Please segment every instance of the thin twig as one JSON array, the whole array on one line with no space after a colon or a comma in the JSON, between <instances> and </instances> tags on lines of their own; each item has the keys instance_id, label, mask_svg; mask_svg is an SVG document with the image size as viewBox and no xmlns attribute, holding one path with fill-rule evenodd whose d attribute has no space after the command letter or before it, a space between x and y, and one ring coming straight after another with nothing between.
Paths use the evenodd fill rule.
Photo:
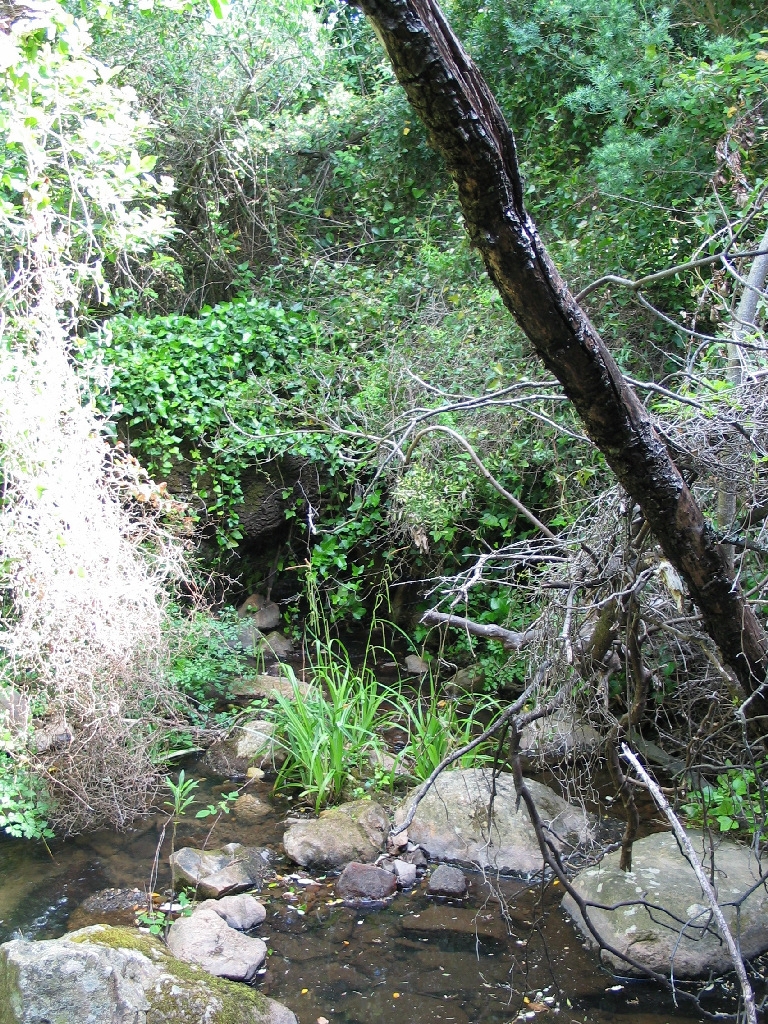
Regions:
<instances>
[{"instance_id":1,"label":"thin twig","mask_svg":"<svg viewBox=\"0 0 768 1024\"><path fill-rule=\"evenodd\" d=\"M622 744L621 749L622 756L630 763L647 787L657 805L665 814L679 843L695 873L704 895L708 902L731 957L740 984L748 1024L757 1024L757 1016L754 995L739 948L730 930L717 900L717 896L685 830L658 786L626 744Z\"/></svg>"}]
</instances>

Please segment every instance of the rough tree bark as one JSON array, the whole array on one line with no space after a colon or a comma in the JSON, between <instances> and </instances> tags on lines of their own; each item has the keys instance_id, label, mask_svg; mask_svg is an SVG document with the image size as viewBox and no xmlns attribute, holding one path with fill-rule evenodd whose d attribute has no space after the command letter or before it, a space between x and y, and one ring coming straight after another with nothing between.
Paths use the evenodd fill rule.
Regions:
<instances>
[{"instance_id":1,"label":"rough tree bark","mask_svg":"<svg viewBox=\"0 0 768 1024\"><path fill-rule=\"evenodd\" d=\"M721 547L646 412L598 334L556 270L525 207L514 138L480 71L462 48L435 0L354 0L371 21L414 110L426 125L432 145L441 153L456 184L471 242L480 251L491 279L546 367L558 378L588 432L624 488L643 511L667 558L684 577L709 633L750 698L745 706L748 718L768 720L768 639L729 569Z\"/></svg>"}]
</instances>

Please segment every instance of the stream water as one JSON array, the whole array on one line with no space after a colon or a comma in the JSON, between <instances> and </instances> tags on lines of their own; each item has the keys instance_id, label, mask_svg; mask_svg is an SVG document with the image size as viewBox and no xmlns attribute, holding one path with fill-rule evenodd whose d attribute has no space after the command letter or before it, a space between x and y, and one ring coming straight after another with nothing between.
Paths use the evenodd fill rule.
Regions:
<instances>
[{"instance_id":1,"label":"stream water","mask_svg":"<svg viewBox=\"0 0 768 1024\"><path fill-rule=\"evenodd\" d=\"M334 897L333 878L299 874L280 854L285 804L257 825L241 823L234 814L220 821L209 846L235 841L272 850L275 877L262 892L269 916L258 932L272 952L259 988L292 1008L302 1024L315 1024L321 1018L346 1024L399 1024L401 1020L455 1024L506 1024L517 1019L603 1024L620 1019L643 1024L664 1024L697 1019L674 1010L667 998L646 983L619 980L602 971L594 954L586 951L560 908L557 887L542 888L509 879L492 883L474 874L468 899L455 902L427 898L421 889L398 895L386 908L361 910L344 905ZM127 833L98 832L46 847L8 840L0 841L0 941L18 935L43 940L98 921L118 922L119 916L87 911L81 905L88 896L106 888L136 888L138 904L149 884L164 815L157 814ZM205 844L209 831L193 819L179 824L176 846ZM165 838L156 890L168 886L169 838ZM226 788L204 781L199 791L203 804ZM248 790L268 799L269 786L256 782ZM125 910L122 923L133 923L135 912Z\"/></svg>"}]
</instances>

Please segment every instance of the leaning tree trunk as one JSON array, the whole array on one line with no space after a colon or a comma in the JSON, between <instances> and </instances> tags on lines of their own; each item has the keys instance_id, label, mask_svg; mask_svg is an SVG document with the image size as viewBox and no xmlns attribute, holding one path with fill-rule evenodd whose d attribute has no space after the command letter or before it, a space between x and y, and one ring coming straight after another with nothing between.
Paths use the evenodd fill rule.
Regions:
<instances>
[{"instance_id":1,"label":"leaning tree trunk","mask_svg":"<svg viewBox=\"0 0 768 1024\"><path fill-rule=\"evenodd\" d=\"M745 706L749 719L768 716L768 687L764 686L768 664L768 640L733 576L719 544L650 419L590 321L574 299L550 259L524 204L514 138L482 75L461 46L435 0L355 0L374 25L411 104L427 128L432 144L443 156L456 183L468 232L501 296L548 369L558 378L589 434L628 493L641 508L665 554L686 580L691 595L702 613L707 630L750 697Z\"/></svg>"}]
</instances>

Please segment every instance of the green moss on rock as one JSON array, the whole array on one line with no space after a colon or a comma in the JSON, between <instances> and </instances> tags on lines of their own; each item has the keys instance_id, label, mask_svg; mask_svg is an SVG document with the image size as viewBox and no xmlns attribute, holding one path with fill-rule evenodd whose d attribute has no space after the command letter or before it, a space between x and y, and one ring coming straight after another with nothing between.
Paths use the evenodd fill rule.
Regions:
<instances>
[{"instance_id":1,"label":"green moss on rock","mask_svg":"<svg viewBox=\"0 0 768 1024\"><path fill-rule=\"evenodd\" d=\"M247 1021L267 1023L272 1020L275 1004L261 993L243 984L212 976L198 967L173 957L161 941L154 937L128 927L97 925L73 933L66 938L71 942L105 946L110 948L137 952L147 958L159 971L158 979L145 994L150 1006L146 1018L146 1024L190 1024L195 1021L204 1020L209 1024L243 1024Z\"/></svg>"}]
</instances>

